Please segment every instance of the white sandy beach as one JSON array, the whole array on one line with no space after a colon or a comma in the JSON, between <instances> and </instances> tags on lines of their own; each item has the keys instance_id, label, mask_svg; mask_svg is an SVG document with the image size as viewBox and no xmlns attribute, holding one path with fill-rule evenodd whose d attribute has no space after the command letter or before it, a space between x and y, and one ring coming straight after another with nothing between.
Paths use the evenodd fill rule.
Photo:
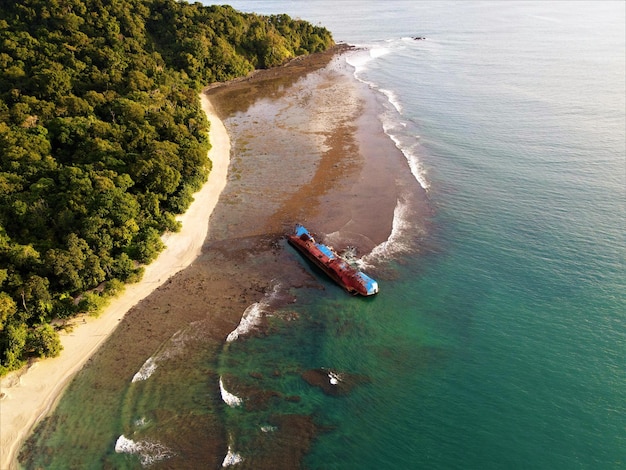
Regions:
<instances>
[{"instance_id":1,"label":"white sandy beach","mask_svg":"<svg viewBox=\"0 0 626 470\"><path fill-rule=\"evenodd\" d=\"M0 469L4 470L18 467L16 459L19 448L36 423L52 410L69 381L116 328L120 321L131 308L179 271L191 264L199 255L208 230L208 220L226 184L230 155L230 141L224 125L215 114L213 107L206 96L201 94L202 107L211 123L209 135L212 146L209 155L213 165L207 181L200 191L195 194L193 202L185 214L178 218L182 223L182 231L164 236L166 248L153 263L146 267L144 275L140 282L128 286L122 295L112 300L110 304L97 319L87 318L85 323L78 323L72 332L61 334L63 350L59 357L37 361L32 367L8 375L0 380L0 391L3 397L0 401Z\"/></svg>"}]
</instances>

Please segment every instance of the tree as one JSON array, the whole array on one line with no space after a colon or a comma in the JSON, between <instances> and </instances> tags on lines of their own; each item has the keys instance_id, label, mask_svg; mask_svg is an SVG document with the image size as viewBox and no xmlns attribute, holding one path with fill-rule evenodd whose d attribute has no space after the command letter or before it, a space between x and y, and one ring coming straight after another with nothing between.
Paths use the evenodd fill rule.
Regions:
<instances>
[{"instance_id":1,"label":"tree","mask_svg":"<svg viewBox=\"0 0 626 470\"><path fill-rule=\"evenodd\" d=\"M71 76L61 64L57 62L47 62L35 67L31 70L33 86L39 98L47 98L58 99L68 94L72 87L72 80Z\"/></svg>"},{"instance_id":2,"label":"tree","mask_svg":"<svg viewBox=\"0 0 626 470\"><path fill-rule=\"evenodd\" d=\"M24 364L23 356L28 334L28 330L26 324L22 323L10 323L0 334L0 365L4 367L6 371L17 369Z\"/></svg>"},{"instance_id":3,"label":"tree","mask_svg":"<svg viewBox=\"0 0 626 470\"><path fill-rule=\"evenodd\" d=\"M5 325L9 322L12 317L17 311L17 306L15 302L10 295L5 292L0 292L0 332L3 330Z\"/></svg>"},{"instance_id":4,"label":"tree","mask_svg":"<svg viewBox=\"0 0 626 470\"><path fill-rule=\"evenodd\" d=\"M27 349L37 356L42 357L54 357L58 356L63 348L58 334L50 324L42 324L29 332L25 345Z\"/></svg>"},{"instance_id":5,"label":"tree","mask_svg":"<svg viewBox=\"0 0 626 470\"><path fill-rule=\"evenodd\" d=\"M22 305L32 317L37 318L38 321L44 321L50 318L53 308L52 301L52 297L49 291L49 279L36 275L30 275L26 280L19 291L22 301Z\"/></svg>"}]
</instances>

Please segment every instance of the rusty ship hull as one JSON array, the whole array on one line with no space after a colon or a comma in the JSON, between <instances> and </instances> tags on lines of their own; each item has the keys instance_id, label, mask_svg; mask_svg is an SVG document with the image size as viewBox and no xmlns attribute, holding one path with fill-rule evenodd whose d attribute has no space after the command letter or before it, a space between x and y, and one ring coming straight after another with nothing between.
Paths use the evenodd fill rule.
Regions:
<instances>
[{"instance_id":1,"label":"rusty ship hull","mask_svg":"<svg viewBox=\"0 0 626 470\"><path fill-rule=\"evenodd\" d=\"M293 246L323 271L332 279L350 293L356 295L370 296L376 294L379 290L378 283L364 273L354 268L343 259L331 248L321 243L317 242L311 234L304 226L297 224L295 228L294 233L288 236L289 243Z\"/></svg>"}]
</instances>

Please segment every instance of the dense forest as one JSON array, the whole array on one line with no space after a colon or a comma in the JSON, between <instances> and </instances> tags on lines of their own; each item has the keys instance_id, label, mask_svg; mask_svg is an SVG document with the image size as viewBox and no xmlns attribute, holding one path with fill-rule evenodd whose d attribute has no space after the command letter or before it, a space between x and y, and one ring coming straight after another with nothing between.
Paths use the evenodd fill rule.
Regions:
<instances>
[{"instance_id":1,"label":"dense forest","mask_svg":"<svg viewBox=\"0 0 626 470\"><path fill-rule=\"evenodd\" d=\"M162 248L161 233L179 229L174 215L184 211L210 171L208 123L200 108L199 93L202 86L248 74L251 70L281 65L291 57L325 50L334 43L328 30L283 15L267 16L240 13L228 6L210 6L165 0L0 0L0 375L20 367L30 357L58 355L61 343L51 321L98 310L106 298L142 276L141 266L153 260Z\"/></svg>"}]
</instances>

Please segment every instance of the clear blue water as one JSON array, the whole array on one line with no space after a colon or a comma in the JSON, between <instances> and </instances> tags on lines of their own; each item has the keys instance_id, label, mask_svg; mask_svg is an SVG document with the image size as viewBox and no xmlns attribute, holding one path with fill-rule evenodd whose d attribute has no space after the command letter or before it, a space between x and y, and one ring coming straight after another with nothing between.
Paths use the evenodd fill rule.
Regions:
<instances>
[{"instance_id":1,"label":"clear blue water","mask_svg":"<svg viewBox=\"0 0 626 470\"><path fill-rule=\"evenodd\" d=\"M342 399L323 400L318 410L330 423L341 423L337 431L320 437L306 461L309 468L527 468L539 469L620 468L626 466L626 280L625 17L624 2L490 2L233 1L235 9L265 13L283 12L329 27L337 40L368 47L368 55L353 59L358 78L391 97L384 124L412 162L436 210L436 253L418 255L395 268L400 274L374 303L362 304L357 312L320 301L313 310L336 312L360 323L353 335L334 335L330 327L307 355L313 362L368 374L373 382Z\"/></svg>"},{"instance_id":2,"label":"clear blue water","mask_svg":"<svg viewBox=\"0 0 626 470\"><path fill-rule=\"evenodd\" d=\"M206 414L219 416L225 430L199 427L198 442L208 441L210 432L226 434L233 450L246 459L254 452L252 436L263 427L271 440L271 414L280 413L310 415L330 431L318 435L303 463L308 469L609 469L626 467L626 129L625 2L556 2L266 1L230 1L237 10L287 14L329 27L336 40L364 47L349 58L357 77L386 99L383 127L405 154L417 183L426 188L433 211L432 230L415 251L373 263L382 291L374 299L352 299L338 288L297 290L297 321L273 320L272 334L224 344L203 343L197 324L185 325L160 349L131 360L140 365L148 356L164 362L153 379L131 384L124 376L122 390L109 391L93 366L74 382L48 425L57 426L31 460L49 468L140 468L137 454L114 452L121 434L152 432L165 447L153 444L146 454L163 454L188 422L198 422ZM251 382L250 373L262 374L283 396L299 396L299 402L276 401L266 409L228 408L214 398L216 376L231 382ZM344 396L330 397L301 380L300 371L323 367L366 379ZM403 244L408 231L400 231L393 242ZM184 340L191 344L183 355L176 347ZM405 217L404 226L419 222ZM155 464L167 468L171 459Z\"/></svg>"}]
</instances>

